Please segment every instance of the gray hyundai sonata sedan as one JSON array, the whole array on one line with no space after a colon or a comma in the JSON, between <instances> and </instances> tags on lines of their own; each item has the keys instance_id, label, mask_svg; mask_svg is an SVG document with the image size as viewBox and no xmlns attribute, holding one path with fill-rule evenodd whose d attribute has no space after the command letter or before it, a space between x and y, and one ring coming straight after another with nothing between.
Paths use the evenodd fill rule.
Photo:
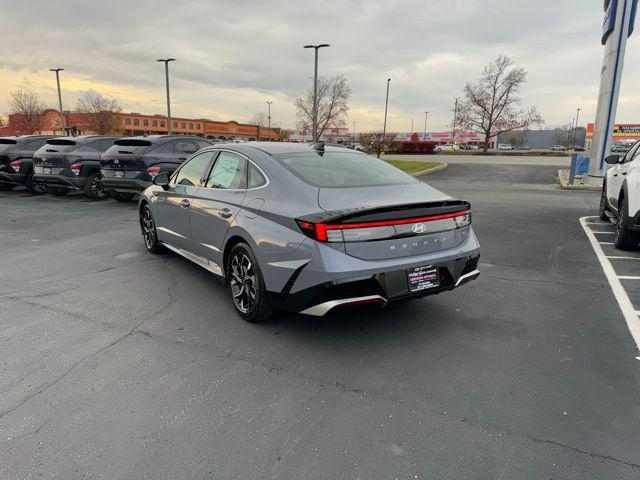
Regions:
<instances>
[{"instance_id":1,"label":"gray hyundai sonata sedan","mask_svg":"<svg viewBox=\"0 0 640 480\"><path fill-rule=\"evenodd\" d=\"M244 319L254 322L265 321L279 308L321 317L330 311L367 304L382 306L391 301L421 297L453 289L478 277L479 244L471 226L470 204L442 193L377 158L349 149L324 145L269 142L250 142L242 144L226 144L205 148L189 158L173 174L159 173L140 197L139 218L145 245L152 254L170 249L225 279L235 308Z\"/></svg>"}]
</instances>

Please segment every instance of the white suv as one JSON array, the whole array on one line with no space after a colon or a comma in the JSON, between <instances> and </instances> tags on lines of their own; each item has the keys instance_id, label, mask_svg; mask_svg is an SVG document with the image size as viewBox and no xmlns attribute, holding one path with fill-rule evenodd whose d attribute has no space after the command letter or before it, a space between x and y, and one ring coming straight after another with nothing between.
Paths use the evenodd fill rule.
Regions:
<instances>
[{"instance_id":1,"label":"white suv","mask_svg":"<svg viewBox=\"0 0 640 480\"><path fill-rule=\"evenodd\" d=\"M623 156L611 155L604 159L606 163L613 166L607 169L603 185L599 215L601 220L615 219L616 228L614 240L615 247L624 250L636 249L640 241L640 140Z\"/></svg>"}]
</instances>

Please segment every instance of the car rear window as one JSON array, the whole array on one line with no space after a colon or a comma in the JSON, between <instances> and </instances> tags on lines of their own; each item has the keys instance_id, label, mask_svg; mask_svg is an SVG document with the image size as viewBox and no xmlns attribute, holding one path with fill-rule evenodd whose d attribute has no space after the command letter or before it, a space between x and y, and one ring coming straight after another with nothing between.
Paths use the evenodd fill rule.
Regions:
<instances>
[{"instance_id":1,"label":"car rear window","mask_svg":"<svg viewBox=\"0 0 640 480\"><path fill-rule=\"evenodd\" d=\"M56 152L67 152L73 150L77 147L77 142L73 140L67 139L51 139L46 141L44 148L45 151Z\"/></svg>"},{"instance_id":2,"label":"car rear window","mask_svg":"<svg viewBox=\"0 0 640 480\"><path fill-rule=\"evenodd\" d=\"M380 159L364 154L360 154L353 152L344 152L326 151L323 155L314 150L307 152L290 153L273 155L276 160L305 182L318 187L335 188L359 187L409 184L417 182L414 178Z\"/></svg>"},{"instance_id":3,"label":"car rear window","mask_svg":"<svg viewBox=\"0 0 640 480\"><path fill-rule=\"evenodd\" d=\"M121 139L115 141L113 146L108 149L105 153L114 154L122 153L129 154L140 154L145 153L152 149L155 145L151 142L147 140L139 139Z\"/></svg>"},{"instance_id":4,"label":"car rear window","mask_svg":"<svg viewBox=\"0 0 640 480\"><path fill-rule=\"evenodd\" d=\"M11 149L13 146L17 145L17 141L13 139L1 139L0 137L0 152Z\"/></svg>"}]
</instances>

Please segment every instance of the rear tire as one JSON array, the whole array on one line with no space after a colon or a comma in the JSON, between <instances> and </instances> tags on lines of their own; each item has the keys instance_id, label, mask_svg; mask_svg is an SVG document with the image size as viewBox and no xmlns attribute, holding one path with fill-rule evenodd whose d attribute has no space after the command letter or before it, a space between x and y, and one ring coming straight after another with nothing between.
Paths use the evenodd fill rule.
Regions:
<instances>
[{"instance_id":1,"label":"rear tire","mask_svg":"<svg viewBox=\"0 0 640 480\"><path fill-rule=\"evenodd\" d=\"M157 254L164 253L166 250L164 246L159 242L156 229L155 224L151 210L148 204L145 204L142 209L139 217L142 234L145 245L148 251L153 254Z\"/></svg>"},{"instance_id":2,"label":"rear tire","mask_svg":"<svg viewBox=\"0 0 640 480\"><path fill-rule=\"evenodd\" d=\"M69 193L68 189L60 187L47 187L46 189L47 193L48 193L55 196L64 196L68 194Z\"/></svg>"},{"instance_id":3,"label":"rear tire","mask_svg":"<svg viewBox=\"0 0 640 480\"><path fill-rule=\"evenodd\" d=\"M134 193L124 193L118 192L114 190L109 190L109 195L114 199L119 202L128 202L132 200L135 195Z\"/></svg>"},{"instance_id":4,"label":"rear tire","mask_svg":"<svg viewBox=\"0 0 640 480\"><path fill-rule=\"evenodd\" d=\"M267 299L266 289L259 265L250 247L245 243L239 243L232 248L226 266L226 275L228 290L237 313L245 320L252 323L261 323L270 320L275 312Z\"/></svg>"},{"instance_id":5,"label":"rear tire","mask_svg":"<svg viewBox=\"0 0 640 480\"><path fill-rule=\"evenodd\" d=\"M28 175L25 185L27 191L33 194L43 194L47 191L46 186L42 184L38 184L34 183L34 176L33 172Z\"/></svg>"},{"instance_id":6,"label":"rear tire","mask_svg":"<svg viewBox=\"0 0 640 480\"><path fill-rule=\"evenodd\" d=\"M599 212L599 216L600 220L604 221L608 221L610 219L609 218L606 212L608 211L607 202L606 185L606 181L603 185L601 197L600 202Z\"/></svg>"},{"instance_id":7,"label":"rear tire","mask_svg":"<svg viewBox=\"0 0 640 480\"><path fill-rule=\"evenodd\" d=\"M622 202L619 202L619 207L618 216L616 222L616 230L614 240L614 246L621 250L636 250L640 241L640 233L630 230L627 225L627 211L626 202L623 197Z\"/></svg>"},{"instance_id":8,"label":"rear tire","mask_svg":"<svg viewBox=\"0 0 640 480\"><path fill-rule=\"evenodd\" d=\"M89 198L93 200L103 200L109 196L109 192L103 188L100 183L102 176L99 172L92 172L87 178L85 183L84 188L85 195Z\"/></svg>"},{"instance_id":9,"label":"rear tire","mask_svg":"<svg viewBox=\"0 0 640 480\"><path fill-rule=\"evenodd\" d=\"M15 187L15 185L9 184L0 184L0 191L10 191L14 189Z\"/></svg>"}]
</instances>

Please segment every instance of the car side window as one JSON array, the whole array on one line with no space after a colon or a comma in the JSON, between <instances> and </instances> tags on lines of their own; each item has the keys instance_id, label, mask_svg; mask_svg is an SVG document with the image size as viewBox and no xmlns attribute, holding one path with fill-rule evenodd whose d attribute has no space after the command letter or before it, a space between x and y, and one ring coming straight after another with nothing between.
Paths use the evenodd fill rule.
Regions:
<instances>
[{"instance_id":1,"label":"car side window","mask_svg":"<svg viewBox=\"0 0 640 480\"><path fill-rule=\"evenodd\" d=\"M190 154L194 153L199 149L197 145L192 140L188 139L181 139L175 141L174 146L174 151L178 154Z\"/></svg>"},{"instance_id":2,"label":"car side window","mask_svg":"<svg viewBox=\"0 0 640 480\"><path fill-rule=\"evenodd\" d=\"M251 163L249 163L248 172L248 189L257 188L266 184L266 179L257 167Z\"/></svg>"},{"instance_id":3,"label":"car side window","mask_svg":"<svg viewBox=\"0 0 640 480\"><path fill-rule=\"evenodd\" d=\"M215 153L214 151L207 151L195 156L182 166L178 172L174 175L172 183L176 185L193 186L200 186L202 177L207 169L212 158Z\"/></svg>"},{"instance_id":4,"label":"car side window","mask_svg":"<svg viewBox=\"0 0 640 480\"><path fill-rule=\"evenodd\" d=\"M208 177L205 187L209 188L230 189L242 189L246 188L246 160L238 155L229 152L223 151L219 155Z\"/></svg>"}]
</instances>

